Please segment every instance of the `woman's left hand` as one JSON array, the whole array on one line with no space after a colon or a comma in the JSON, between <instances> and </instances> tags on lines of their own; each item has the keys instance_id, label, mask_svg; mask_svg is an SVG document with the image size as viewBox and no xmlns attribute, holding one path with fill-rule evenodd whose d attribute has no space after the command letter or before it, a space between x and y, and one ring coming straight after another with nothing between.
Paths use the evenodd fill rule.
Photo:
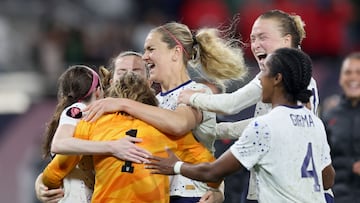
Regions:
<instances>
[{"instance_id":1,"label":"woman's left hand","mask_svg":"<svg viewBox=\"0 0 360 203\"><path fill-rule=\"evenodd\" d=\"M171 175L175 175L174 168L175 163L178 161L179 161L179 159L170 149L166 149L167 152L169 156L168 158L164 158L155 156L152 156L148 159L150 159L150 163L147 163L145 167L146 169L150 169L152 174L158 174Z\"/></svg>"},{"instance_id":2,"label":"woman's left hand","mask_svg":"<svg viewBox=\"0 0 360 203\"><path fill-rule=\"evenodd\" d=\"M107 113L109 113L116 112L121 110L119 104L119 99L115 98L108 97L103 99L97 100L89 104L84 110L85 115L84 120L87 121L93 122L95 121L101 116Z\"/></svg>"}]
</instances>

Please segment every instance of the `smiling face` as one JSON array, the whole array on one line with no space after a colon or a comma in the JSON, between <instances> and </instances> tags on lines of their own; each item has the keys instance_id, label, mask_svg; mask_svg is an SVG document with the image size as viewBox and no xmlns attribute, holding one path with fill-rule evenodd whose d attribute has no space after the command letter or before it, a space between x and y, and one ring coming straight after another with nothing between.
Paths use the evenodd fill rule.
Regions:
<instances>
[{"instance_id":1,"label":"smiling face","mask_svg":"<svg viewBox=\"0 0 360 203\"><path fill-rule=\"evenodd\" d=\"M356 58L347 58L343 63L341 70L340 76L339 83L344 92L345 96L353 100L360 100L360 59Z\"/></svg>"},{"instance_id":2,"label":"smiling face","mask_svg":"<svg viewBox=\"0 0 360 203\"><path fill-rule=\"evenodd\" d=\"M283 36L281 32L279 24L275 18L271 18L265 19L259 18L254 22L250 36L251 44L251 49L254 56L258 63L258 64L262 63L268 54L273 53L276 49L286 47L291 47L291 36L287 35Z\"/></svg>"},{"instance_id":3,"label":"smiling face","mask_svg":"<svg viewBox=\"0 0 360 203\"><path fill-rule=\"evenodd\" d=\"M145 41L144 48L143 60L144 60L147 67L149 68L150 80L155 82L162 83L167 80L171 70L171 66L172 60L171 61L172 53L172 49L169 49L167 44L161 40L162 35L158 32L152 32L149 33Z\"/></svg>"}]
</instances>

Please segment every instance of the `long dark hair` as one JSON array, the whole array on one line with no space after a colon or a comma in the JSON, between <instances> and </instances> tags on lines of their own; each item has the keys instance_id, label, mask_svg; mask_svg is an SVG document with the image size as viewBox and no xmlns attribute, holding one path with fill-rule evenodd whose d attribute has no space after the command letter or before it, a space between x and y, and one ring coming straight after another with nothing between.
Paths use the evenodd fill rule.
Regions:
<instances>
[{"instance_id":1,"label":"long dark hair","mask_svg":"<svg viewBox=\"0 0 360 203\"><path fill-rule=\"evenodd\" d=\"M70 67L62 74L58 80L58 91L57 96L58 102L53 115L47 124L44 137L45 137L42 148L43 152L43 158L47 158L50 154L51 144L56 130L58 126L60 117L63 110L67 107L76 102L81 101L88 102L91 98L92 92L96 90L101 84L98 75L93 70L86 66L82 65L75 65Z\"/></svg>"}]
</instances>

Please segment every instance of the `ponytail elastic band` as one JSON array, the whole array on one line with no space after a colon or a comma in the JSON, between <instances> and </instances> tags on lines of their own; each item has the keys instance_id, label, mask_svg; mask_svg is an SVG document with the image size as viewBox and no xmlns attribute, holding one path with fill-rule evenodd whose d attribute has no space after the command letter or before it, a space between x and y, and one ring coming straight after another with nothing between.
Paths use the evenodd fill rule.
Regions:
<instances>
[{"instance_id":1,"label":"ponytail elastic band","mask_svg":"<svg viewBox=\"0 0 360 203\"><path fill-rule=\"evenodd\" d=\"M194 34L192 34L193 43L193 47L194 46L198 44L197 38L196 40L196 35Z\"/></svg>"}]
</instances>

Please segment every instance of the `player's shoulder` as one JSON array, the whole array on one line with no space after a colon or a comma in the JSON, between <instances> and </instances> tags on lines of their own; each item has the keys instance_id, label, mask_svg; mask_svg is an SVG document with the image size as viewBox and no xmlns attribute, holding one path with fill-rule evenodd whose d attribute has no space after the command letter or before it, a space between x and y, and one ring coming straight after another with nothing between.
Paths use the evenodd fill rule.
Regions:
<instances>
[{"instance_id":1,"label":"player's shoulder","mask_svg":"<svg viewBox=\"0 0 360 203\"><path fill-rule=\"evenodd\" d=\"M297 109L286 106L279 105L281 106L279 106L275 107L268 112L268 113L257 117L257 119L263 123L265 123L271 125L275 124L279 124L283 123L285 118L289 117L290 114L293 114L297 111L295 110Z\"/></svg>"},{"instance_id":2,"label":"player's shoulder","mask_svg":"<svg viewBox=\"0 0 360 203\"><path fill-rule=\"evenodd\" d=\"M85 109L86 105L80 102L78 102L71 105L64 109L63 114L64 115L67 117L77 119L79 119L83 117L83 110Z\"/></svg>"},{"instance_id":3,"label":"player's shoulder","mask_svg":"<svg viewBox=\"0 0 360 203\"><path fill-rule=\"evenodd\" d=\"M204 90L205 88L206 92L207 93L212 93L211 89L206 85L202 83L197 83L199 82L192 81L192 82L188 84L185 88L189 88L193 90Z\"/></svg>"},{"instance_id":4,"label":"player's shoulder","mask_svg":"<svg viewBox=\"0 0 360 203\"><path fill-rule=\"evenodd\" d=\"M269 126L269 123L271 127L271 123L274 122L272 117L268 114L265 114L254 118L249 124L249 126L255 129L258 128L263 128L265 126Z\"/></svg>"}]
</instances>

